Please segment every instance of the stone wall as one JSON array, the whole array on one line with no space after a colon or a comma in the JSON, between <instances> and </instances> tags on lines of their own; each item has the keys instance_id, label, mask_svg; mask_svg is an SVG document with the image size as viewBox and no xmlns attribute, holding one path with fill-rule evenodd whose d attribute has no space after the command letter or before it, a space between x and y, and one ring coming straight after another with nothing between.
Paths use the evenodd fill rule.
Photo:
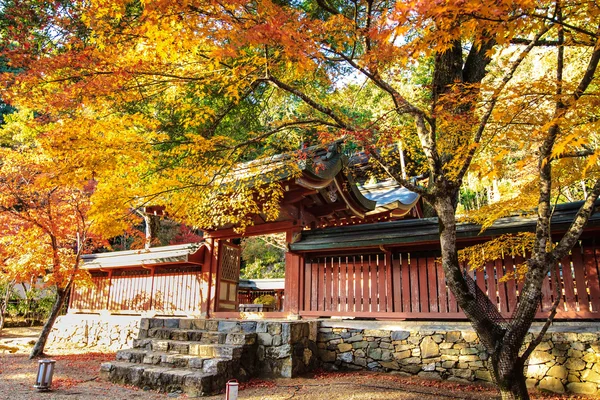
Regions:
<instances>
[{"instance_id":1,"label":"stone wall","mask_svg":"<svg viewBox=\"0 0 600 400\"><path fill-rule=\"evenodd\" d=\"M58 317L50 334L48 340L49 346L67 348L65 347L96 348L100 350L119 350L133 347L133 340L137 338L139 333L141 316L98 315L94 314L68 314L63 316Z\"/></svg>"},{"instance_id":2,"label":"stone wall","mask_svg":"<svg viewBox=\"0 0 600 400\"><path fill-rule=\"evenodd\" d=\"M425 323L374 323L321 321L318 331L317 342L319 356L327 369L364 369L376 371L393 371L400 374L413 375L431 379L445 379L466 382L476 381L491 382L491 377L487 367L489 356L476 334L468 324L454 323L443 324ZM561 327L555 324L554 330L546 334L544 340L530 358L527 372L528 386L560 393L567 392L587 394L600 394L600 334L597 324L592 324L586 329L571 325ZM566 329L576 332L560 332ZM529 334L527 342L534 336Z\"/></svg>"},{"instance_id":3,"label":"stone wall","mask_svg":"<svg viewBox=\"0 0 600 400\"><path fill-rule=\"evenodd\" d=\"M291 378L314 369L319 365L316 342L317 330L317 322L289 321L259 321L256 326L257 340L257 359L260 367L259 375L267 377L284 377Z\"/></svg>"}]
</instances>

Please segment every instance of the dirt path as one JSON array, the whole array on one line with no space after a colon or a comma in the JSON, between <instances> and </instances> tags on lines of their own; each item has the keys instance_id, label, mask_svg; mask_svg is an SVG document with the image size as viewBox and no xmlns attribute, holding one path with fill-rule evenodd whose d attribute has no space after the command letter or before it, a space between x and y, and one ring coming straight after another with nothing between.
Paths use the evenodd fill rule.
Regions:
<instances>
[{"instance_id":1,"label":"dirt path","mask_svg":"<svg viewBox=\"0 0 600 400\"><path fill-rule=\"evenodd\" d=\"M270 381L256 380L241 384L239 400L285 400L296 399L319 400L372 400L395 399L418 400L452 400L456 399L479 400L490 400L498 398L497 390L488 386L468 385L444 381L430 381L412 377L402 377L397 375L366 372L318 372L310 376L292 379L278 379ZM0 400L19 400L23 399L58 400L142 399L147 400L176 398L185 399L185 395L177 393L163 394L131 387L115 385L98 379L98 372L100 364L105 361L114 360L114 353L91 353L84 350L71 350L49 349L49 356L57 361L52 392L39 393L32 387L37 369L37 361L28 360L27 354L32 345L28 344L37 333L19 330L5 330L0 338L0 344L13 345L19 349L12 354L0 348ZM576 399L581 397L536 394L532 397L540 399ZM211 400L224 399L224 394L205 398Z\"/></svg>"}]
</instances>

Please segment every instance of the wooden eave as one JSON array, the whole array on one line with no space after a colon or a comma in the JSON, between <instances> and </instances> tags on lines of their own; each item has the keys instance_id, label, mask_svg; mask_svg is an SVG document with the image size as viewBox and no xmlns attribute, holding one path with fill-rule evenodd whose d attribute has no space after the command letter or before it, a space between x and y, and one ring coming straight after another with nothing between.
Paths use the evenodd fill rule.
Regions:
<instances>
[{"instance_id":1,"label":"wooden eave","mask_svg":"<svg viewBox=\"0 0 600 400\"><path fill-rule=\"evenodd\" d=\"M82 268L88 270L101 270L141 268L166 266L200 265L204 264L204 254L206 250L206 244L202 242L200 243L159 247L147 249L122 251L84 255Z\"/></svg>"},{"instance_id":2,"label":"wooden eave","mask_svg":"<svg viewBox=\"0 0 600 400\"><path fill-rule=\"evenodd\" d=\"M333 250L341 250L375 248L390 246L414 246L439 243L439 230L437 217L428 219L405 220L320 229L303 232L301 240L291 245L290 249L295 252L319 252ZM457 239L461 242L474 242L481 241L504 234L535 231L536 223L536 217L507 217L500 219L481 234L481 225L466 223L457 224ZM558 205L552 220L552 232L558 235L566 231L575 217L581 202ZM600 231L600 211L591 216L586 228L586 232L595 231ZM600 209L600 200L595 207Z\"/></svg>"}]
</instances>

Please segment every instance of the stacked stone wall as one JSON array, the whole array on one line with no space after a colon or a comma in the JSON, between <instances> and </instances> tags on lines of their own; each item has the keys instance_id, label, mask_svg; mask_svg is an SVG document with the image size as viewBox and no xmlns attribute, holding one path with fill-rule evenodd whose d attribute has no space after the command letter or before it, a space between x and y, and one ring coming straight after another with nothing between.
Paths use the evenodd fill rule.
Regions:
<instances>
[{"instance_id":1,"label":"stacked stone wall","mask_svg":"<svg viewBox=\"0 0 600 400\"><path fill-rule=\"evenodd\" d=\"M476 333L470 329L454 330L444 330L437 328L433 330L420 329L415 325L416 329L396 330L363 328L346 324L336 327L334 322L321 323L318 330L317 345L320 358L326 367L332 369L362 369L418 376L431 379L444 379L466 382L478 381L491 382L492 378L488 369L489 355L481 343ZM586 394L600 394L600 334L596 328L594 332L552 332L546 334L543 341L529 359L527 371L527 386L560 393L568 392ZM529 334L526 343L530 341L534 335Z\"/></svg>"},{"instance_id":2,"label":"stacked stone wall","mask_svg":"<svg viewBox=\"0 0 600 400\"><path fill-rule=\"evenodd\" d=\"M317 322L286 321L282 322L260 321L256 325L257 341L257 358L260 368L259 375L267 377L295 377L314 369L319 365L316 342L317 330Z\"/></svg>"},{"instance_id":3,"label":"stacked stone wall","mask_svg":"<svg viewBox=\"0 0 600 400\"><path fill-rule=\"evenodd\" d=\"M124 316L108 315L104 316L92 314L68 314L63 316L58 317L48 338L48 342L49 346L66 348L70 347L89 348L97 348L100 350L110 350L114 351L129 348L133 346L133 340L138 338L141 316Z\"/></svg>"}]
</instances>

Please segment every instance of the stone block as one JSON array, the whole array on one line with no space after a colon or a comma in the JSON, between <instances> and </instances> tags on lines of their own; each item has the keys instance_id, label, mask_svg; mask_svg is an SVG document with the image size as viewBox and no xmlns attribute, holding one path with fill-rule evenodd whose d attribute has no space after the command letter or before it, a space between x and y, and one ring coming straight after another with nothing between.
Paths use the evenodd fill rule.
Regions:
<instances>
[{"instance_id":1,"label":"stone block","mask_svg":"<svg viewBox=\"0 0 600 400\"><path fill-rule=\"evenodd\" d=\"M570 358L565 362L565 367L570 370L574 370L577 371L585 369L586 365L586 364L583 360L579 359L576 359Z\"/></svg>"},{"instance_id":2,"label":"stone block","mask_svg":"<svg viewBox=\"0 0 600 400\"><path fill-rule=\"evenodd\" d=\"M422 371L417 374L417 375L422 378L426 379L435 380L440 380L442 379L441 375L437 372L432 372Z\"/></svg>"},{"instance_id":3,"label":"stone block","mask_svg":"<svg viewBox=\"0 0 600 400\"><path fill-rule=\"evenodd\" d=\"M344 352L348 352L352 350L352 345L348 343L342 343L337 345L339 352L344 353Z\"/></svg>"},{"instance_id":4,"label":"stone block","mask_svg":"<svg viewBox=\"0 0 600 400\"><path fill-rule=\"evenodd\" d=\"M279 346L283 343L281 335L274 335L272 345L275 346Z\"/></svg>"},{"instance_id":5,"label":"stone block","mask_svg":"<svg viewBox=\"0 0 600 400\"><path fill-rule=\"evenodd\" d=\"M443 368L447 369L454 368L456 364L456 361L443 361L441 365L442 365Z\"/></svg>"},{"instance_id":6,"label":"stone block","mask_svg":"<svg viewBox=\"0 0 600 400\"><path fill-rule=\"evenodd\" d=\"M378 348L369 348L367 353L369 357L375 360L381 360L382 358L382 350Z\"/></svg>"},{"instance_id":7,"label":"stone block","mask_svg":"<svg viewBox=\"0 0 600 400\"><path fill-rule=\"evenodd\" d=\"M291 356L291 346L288 344L286 344L281 346L267 347L265 353L265 354L267 358L273 358L278 359L287 357Z\"/></svg>"},{"instance_id":8,"label":"stone block","mask_svg":"<svg viewBox=\"0 0 600 400\"><path fill-rule=\"evenodd\" d=\"M346 339L345 338L345 342L350 343L358 342L363 340L363 335L355 335L350 337Z\"/></svg>"},{"instance_id":9,"label":"stone block","mask_svg":"<svg viewBox=\"0 0 600 400\"><path fill-rule=\"evenodd\" d=\"M421 369L420 365L413 364L409 364L401 366L401 370L408 373L415 374L422 370Z\"/></svg>"},{"instance_id":10,"label":"stone block","mask_svg":"<svg viewBox=\"0 0 600 400\"><path fill-rule=\"evenodd\" d=\"M547 374L548 376L553 377L560 379L566 379L567 377L567 369L563 366L559 365L555 365L548 370Z\"/></svg>"},{"instance_id":11,"label":"stone block","mask_svg":"<svg viewBox=\"0 0 600 400\"><path fill-rule=\"evenodd\" d=\"M380 369L380 365L379 362L374 361L367 364L367 368L370 370L376 370Z\"/></svg>"},{"instance_id":12,"label":"stone block","mask_svg":"<svg viewBox=\"0 0 600 400\"><path fill-rule=\"evenodd\" d=\"M473 373L475 374L475 379L481 380L489 382L492 382L492 377L490 372L486 370L477 370Z\"/></svg>"},{"instance_id":13,"label":"stone block","mask_svg":"<svg viewBox=\"0 0 600 400\"><path fill-rule=\"evenodd\" d=\"M463 355L468 355L477 354L478 352L477 348L469 347L468 348L464 348L460 350L460 354Z\"/></svg>"},{"instance_id":14,"label":"stone block","mask_svg":"<svg viewBox=\"0 0 600 400\"><path fill-rule=\"evenodd\" d=\"M383 368L394 370L399 370L400 368L397 362L393 361L381 361L380 364Z\"/></svg>"},{"instance_id":15,"label":"stone block","mask_svg":"<svg viewBox=\"0 0 600 400\"><path fill-rule=\"evenodd\" d=\"M459 356L458 359L461 362L469 362L478 361L480 360L478 355L466 355L462 356Z\"/></svg>"},{"instance_id":16,"label":"stone block","mask_svg":"<svg viewBox=\"0 0 600 400\"><path fill-rule=\"evenodd\" d=\"M455 369L451 369L451 373L455 376L464 379L471 380L473 376L473 372L469 369L459 369L453 368Z\"/></svg>"},{"instance_id":17,"label":"stone block","mask_svg":"<svg viewBox=\"0 0 600 400\"><path fill-rule=\"evenodd\" d=\"M440 353L438 344L434 341L432 337L428 336L423 339L420 345L420 350L422 358L429 358L438 356Z\"/></svg>"},{"instance_id":18,"label":"stone block","mask_svg":"<svg viewBox=\"0 0 600 400\"><path fill-rule=\"evenodd\" d=\"M192 324L193 320L188 318L183 318L179 320L179 322L178 327L181 329L192 329Z\"/></svg>"},{"instance_id":19,"label":"stone block","mask_svg":"<svg viewBox=\"0 0 600 400\"><path fill-rule=\"evenodd\" d=\"M530 379L526 379L526 385L529 390L534 389L538 382L536 379L528 378Z\"/></svg>"},{"instance_id":20,"label":"stone block","mask_svg":"<svg viewBox=\"0 0 600 400\"><path fill-rule=\"evenodd\" d=\"M436 369L435 363L433 363L423 364L422 369L423 371L432 372L430 371L435 371Z\"/></svg>"},{"instance_id":21,"label":"stone block","mask_svg":"<svg viewBox=\"0 0 600 400\"><path fill-rule=\"evenodd\" d=\"M591 382L593 383L600 384L600 374L592 370L587 369L581 372L581 380L585 382Z\"/></svg>"},{"instance_id":22,"label":"stone block","mask_svg":"<svg viewBox=\"0 0 600 400\"><path fill-rule=\"evenodd\" d=\"M253 321L246 321L241 323L241 328L243 332L248 333L252 333L256 332L257 322Z\"/></svg>"},{"instance_id":23,"label":"stone block","mask_svg":"<svg viewBox=\"0 0 600 400\"><path fill-rule=\"evenodd\" d=\"M394 341L398 341L405 340L410 336L410 332L406 331L392 331L391 334L391 340Z\"/></svg>"},{"instance_id":24,"label":"stone block","mask_svg":"<svg viewBox=\"0 0 600 400\"><path fill-rule=\"evenodd\" d=\"M324 350L320 350L319 352L319 356L322 361L325 362L334 362L336 359L336 353L333 351Z\"/></svg>"},{"instance_id":25,"label":"stone block","mask_svg":"<svg viewBox=\"0 0 600 400\"><path fill-rule=\"evenodd\" d=\"M368 347L368 343L364 341L360 342L356 342L352 343L353 348L356 349L360 349Z\"/></svg>"},{"instance_id":26,"label":"stone block","mask_svg":"<svg viewBox=\"0 0 600 400\"><path fill-rule=\"evenodd\" d=\"M541 379L538 386L538 389L552 392L557 393L564 393L565 391L564 387L560 380L556 378L552 377L546 377L542 379Z\"/></svg>"},{"instance_id":27,"label":"stone block","mask_svg":"<svg viewBox=\"0 0 600 400\"><path fill-rule=\"evenodd\" d=\"M150 328L150 319L146 318L142 318L140 321L140 329L146 329L146 330Z\"/></svg>"},{"instance_id":28,"label":"stone block","mask_svg":"<svg viewBox=\"0 0 600 400\"><path fill-rule=\"evenodd\" d=\"M543 364L548 362L554 360L554 356L551 354L547 352L543 351L534 351L529 358L529 365Z\"/></svg>"},{"instance_id":29,"label":"stone block","mask_svg":"<svg viewBox=\"0 0 600 400\"><path fill-rule=\"evenodd\" d=\"M588 352L581 358L587 363L595 363L599 361L599 357L594 353L592 352Z\"/></svg>"},{"instance_id":30,"label":"stone block","mask_svg":"<svg viewBox=\"0 0 600 400\"><path fill-rule=\"evenodd\" d=\"M390 331L383 330L379 330L365 329L364 332L364 336L379 337L390 337Z\"/></svg>"},{"instance_id":31,"label":"stone block","mask_svg":"<svg viewBox=\"0 0 600 400\"><path fill-rule=\"evenodd\" d=\"M260 332L262 333L257 333L257 338L258 344L267 346L271 346L273 343L273 337L268 333L264 333Z\"/></svg>"},{"instance_id":32,"label":"stone block","mask_svg":"<svg viewBox=\"0 0 600 400\"><path fill-rule=\"evenodd\" d=\"M467 343L471 343L478 342L478 337L476 333L477 332L468 331L464 331L460 333L462 333L462 337Z\"/></svg>"},{"instance_id":33,"label":"stone block","mask_svg":"<svg viewBox=\"0 0 600 400\"><path fill-rule=\"evenodd\" d=\"M153 318L149 320L149 328L160 328L164 327L164 321L163 319Z\"/></svg>"},{"instance_id":34,"label":"stone block","mask_svg":"<svg viewBox=\"0 0 600 400\"><path fill-rule=\"evenodd\" d=\"M282 324L277 322L269 322L267 328L267 332L271 334L272 335L280 335L282 332ZM339 335L335 335L338 337L339 337Z\"/></svg>"},{"instance_id":35,"label":"stone block","mask_svg":"<svg viewBox=\"0 0 600 400\"><path fill-rule=\"evenodd\" d=\"M366 358L362 357L356 357L355 355L354 364L364 367L366 367L367 366L367 362Z\"/></svg>"},{"instance_id":36,"label":"stone block","mask_svg":"<svg viewBox=\"0 0 600 400\"><path fill-rule=\"evenodd\" d=\"M587 383L576 382L572 382L567 384L567 390L572 393L581 394L593 395L597 393L597 385L593 383L585 382Z\"/></svg>"},{"instance_id":37,"label":"stone block","mask_svg":"<svg viewBox=\"0 0 600 400\"><path fill-rule=\"evenodd\" d=\"M414 364L421 364L421 358L419 357L409 357L411 358L406 358L398 361L403 365ZM419 371L421 367L419 365Z\"/></svg>"},{"instance_id":38,"label":"stone block","mask_svg":"<svg viewBox=\"0 0 600 400\"><path fill-rule=\"evenodd\" d=\"M542 379L546 374L549 369L548 365L542 364L538 364L534 365L529 365L527 368L527 372L526 376L529 377L537 379Z\"/></svg>"},{"instance_id":39,"label":"stone block","mask_svg":"<svg viewBox=\"0 0 600 400\"><path fill-rule=\"evenodd\" d=\"M267 326L268 322L266 321L257 321L256 328L256 333L266 333L267 331Z\"/></svg>"}]
</instances>

